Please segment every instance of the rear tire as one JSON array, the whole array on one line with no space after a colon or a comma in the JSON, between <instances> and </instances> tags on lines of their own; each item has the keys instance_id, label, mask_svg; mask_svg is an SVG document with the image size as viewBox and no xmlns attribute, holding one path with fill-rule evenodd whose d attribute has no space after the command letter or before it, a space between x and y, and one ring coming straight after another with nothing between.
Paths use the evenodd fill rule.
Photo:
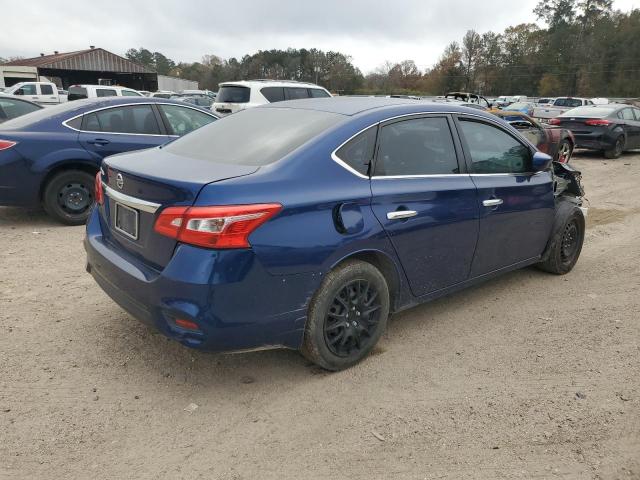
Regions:
<instances>
[{"instance_id":1,"label":"rear tire","mask_svg":"<svg viewBox=\"0 0 640 480\"><path fill-rule=\"evenodd\" d=\"M558 152L557 152L555 161L562 163L569 163L573 152L573 145L569 140L565 139L560 142L558 148Z\"/></svg>"},{"instance_id":2,"label":"rear tire","mask_svg":"<svg viewBox=\"0 0 640 480\"><path fill-rule=\"evenodd\" d=\"M301 352L307 359L325 369L332 371L338 371L351 367L366 357L377 343L386 328L390 305L388 284L381 272L369 263L354 260L347 262L328 273L310 303Z\"/></svg>"},{"instance_id":3,"label":"rear tire","mask_svg":"<svg viewBox=\"0 0 640 480\"><path fill-rule=\"evenodd\" d=\"M44 189L43 198L44 209L54 219L66 225L80 225L85 223L90 213L94 200L94 177L89 173L78 170L67 170L54 175L48 182Z\"/></svg>"},{"instance_id":4,"label":"rear tire","mask_svg":"<svg viewBox=\"0 0 640 480\"><path fill-rule=\"evenodd\" d=\"M608 159L615 159L619 158L622 154L624 150L625 143L624 136L620 135L616 140L615 144L614 144L613 148L604 151L604 156Z\"/></svg>"},{"instance_id":5,"label":"rear tire","mask_svg":"<svg viewBox=\"0 0 640 480\"><path fill-rule=\"evenodd\" d=\"M555 222L547 248L543 255L543 259L537 266L540 270L559 275L563 275L571 271L575 265L580 255L584 241L585 229L585 219L581 210L574 203L567 201L561 201L558 205Z\"/></svg>"}]
</instances>

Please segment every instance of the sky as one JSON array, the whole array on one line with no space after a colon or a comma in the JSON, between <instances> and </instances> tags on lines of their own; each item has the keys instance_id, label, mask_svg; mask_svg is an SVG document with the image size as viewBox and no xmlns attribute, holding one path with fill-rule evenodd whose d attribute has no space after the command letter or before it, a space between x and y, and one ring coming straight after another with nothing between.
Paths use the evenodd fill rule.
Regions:
<instances>
[{"instance_id":1,"label":"sky","mask_svg":"<svg viewBox=\"0 0 640 480\"><path fill-rule=\"evenodd\" d=\"M84 49L94 45L121 55L130 48L144 47L164 54L175 61L197 62L206 54L213 54L223 58L238 57L261 50L295 48L315 48L338 51L351 56L354 64L366 74L387 61L395 62L411 58L422 71L436 63L445 46L452 41L460 41L467 29L474 29L480 33L491 30L500 32L509 26L536 20L532 12L537 0L278 0L135 0L85 0L73 8L53 8L50 0L30 0L15 8L2 10L2 32L0 36L0 57L20 56L25 57ZM614 8L626 11L640 7L640 0L614 0Z\"/></svg>"}]
</instances>

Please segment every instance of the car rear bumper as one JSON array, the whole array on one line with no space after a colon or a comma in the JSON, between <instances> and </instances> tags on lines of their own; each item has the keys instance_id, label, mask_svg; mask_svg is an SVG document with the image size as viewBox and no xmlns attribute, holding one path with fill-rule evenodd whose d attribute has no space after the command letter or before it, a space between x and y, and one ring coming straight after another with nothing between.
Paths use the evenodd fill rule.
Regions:
<instances>
[{"instance_id":1,"label":"car rear bumper","mask_svg":"<svg viewBox=\"0 0 640 480\"><path fill-rule=\"evenodd\" d=\"M162 271L154 270L104 236L102 220L95 209L89 220L84 244L87 254L87 270L103 290L119 305L134 317L154 327L167 336L189 347L205 350L228 351L275 347L299 348L305 326L307 303L317 285L318 275L309 274L274 276L264 270L255 254L249 249L216 251L179 244L171 260ZM198 324L198 331L185 329L176 324L175 319L185 319Z\"/></svg>"}]
</instances>

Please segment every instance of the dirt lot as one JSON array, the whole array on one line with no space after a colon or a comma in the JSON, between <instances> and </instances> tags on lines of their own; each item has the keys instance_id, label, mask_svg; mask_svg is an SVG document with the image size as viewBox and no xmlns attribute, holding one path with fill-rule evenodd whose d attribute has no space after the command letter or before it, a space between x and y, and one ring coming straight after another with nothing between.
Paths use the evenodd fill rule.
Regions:
<instances>
[{"instance_id":1,"label":"dirt lot","mask_svg":"<svg viewBox=\"0 0 640 480\"><path fill-rule=\"evenodd\" d=\"M617 161L605 161L593 154L577 155L573 165L582 170L592 209L584 252L573 273L556 278L533 269L516 272L481 286L395 316L374 356L349 371L330 375L311 366L294 352L277 351L232 355L203 354L181 347L136 322L107 298L84 271L83 229L56 226L42 212L0 208L0 478L23 479L126 479L411 478L547 478L640 479L640 155L626 155Z\"/></svg>"}]
</instances>

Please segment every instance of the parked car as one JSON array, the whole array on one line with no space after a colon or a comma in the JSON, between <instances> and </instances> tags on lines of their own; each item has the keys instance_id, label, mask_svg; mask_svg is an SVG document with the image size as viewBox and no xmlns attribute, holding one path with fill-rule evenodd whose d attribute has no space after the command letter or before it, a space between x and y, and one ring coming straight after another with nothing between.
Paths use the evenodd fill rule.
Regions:
<instances>
[{"instance_id":1,"label":"parked car","mask_svg":"<svg viewBox=\"0 0 640 480\"><path fill-rule=\"evenodd\" d=\"M187 89L185 90L181 90L179 93L183 95L190 95L188 96L197 95L203 95L213 98L211 99L215 99L217 95L217 92L215 92L208 90L191 89Z\"/></svg>"},{"instance_id":2,"label":"parked car","mask_svg":"<svg viewBox=\"0 0 640 480\"><path fill-rule=\"evenodd\" d=\"M68 100L70 101L82 99L120 96L137 97L143 97L144 95L137 91L129 88L117 86L93 85L74 85L69 87L68 92Z\"/></svg>"},{"instance_id":3,"label":"parked car","mask_svg":"<svg viewBox=\"0 0 640 480\"><path fill-rule=\"evenodd\" d=\"M524 114L528 116L532 116L534 108L533 104L526 102L516 102L504 107L502 110L509 112L519 112Z\"/></svg>"},{"instance_id":4,"label":"parked car","mask_svg":"<svg viewBox=\"0 0 640 480\"><path fill-rule=\"evenodd\" d=\"M44 106L54 105L65 102L67 100L66 96L59 93L56 84L49 82L20 82L6 89L3 93L4 95L18 96L32 102L40 104Z\"/></svg>"},{"instance_id":5,"label":"parked car","mask_svg":"<svg viewBox=\"0 0 640 480\"><path fill-rule=\"evenodd\" d=\"M160 148L106 158L96 183L98 202L86 226L87 269L104 291L129 313L189 347L208 350L235 350L282 347L300 349L309 360L331 371L353 366L370 352L386 328L388 315L512 270L534 264L559 275L571 271L580 254L585 227L579 174L567 165L552 163L550 156L537 151L519 133L491 114L453 105L385 98L337 98L299 100L244 110Z\"/></svg>"},{"instance_id":6,"label":"parked car","mask_svg":"<svg viewBox=\"0 0 640 480\"><path fill-rule=\"evenodd\" d=\"M466 92L448 92L444 97L445 99L450 100L458 101L464 103L471 104L475 104L479 105L488 109L491 108L491 103L484 97L480 95L472 93Z\"/></svg>"},{"instance_id":7,"label":"parked car","mask_svg":"<svg viewBox=\"0 0 640 480\"><path fill-rule=\"evenodd\" d=\"M184 102L193 104L201 107L210 109L215 99L207 95L193 94L175 94L170 97L171 99L178 100Z\"/></svg>"},{"instance_id":8,"label":"parked car","mask_svg":"<svg viewBox=\"0 0 640 480\"><path fill-rule=\"evenodd\" d=\"M104 157L124 152L158 146L196 129L217 119L210 111L175 101L142 97L113 98L79 100L44 109L0 124L0 205L19 206L36 206L42 204L47 212L58 221L73 225L84 223L93 203L93 179Z\"/></svg>"},{"instance_id":9,"label":"parked car","mask_svg":"<svg viewBox=\"0 0 640 480\"><path fill-rule=\"evenodd\" d=\"M158 91L150 94L149 96L153 98L163 98L167 99L172 97L172 96L176 95L176 93L171 91Z\"/></svg>"},{"instance_id":10,"label":"parked car","mask_svg":"<svg viewBox=\"0 0 640 480\"><path fill-rule=\"evenodd\" d=\"M38 104L20 98L9 96L0 96L0 123L4 122L41 109L45 107Z\"/></svg>"},{"instance_id":11,"label":"parked car","mask_svg":"<svg viewBox=\"0 0 640 480\"><path fill-rule=\"evenodd\" d=\"M605 156L612 159L620 157L624 151L640 148L640 108L622 104L610 104L606 105L596 105L579 107L568 111L556 118L551 120L550 124L571 130L575 138L577 147L603 151Z\"/></svg>"},{"instance_id":12,"label":"parked car","mask_svg":"<svg viewBox=\"0 0 640 480\"><path fill-rule=\"evenodd\" d=\"M310 98L328 98L332 95L325 89L315 84L292 81L258 80L230 82L221 83L216 100L211 109L215 113L223 116L249 108L265 104L291 100Z\"/></svg>"},{"instance_id":13,"label":"parked car","mask_svg":"<svg viewBox=\"0 0 640 480\"><path fill-rule=\"evenodd\" d=\"M536 103L538 106L545 105L552 105L555 100L557 99L553 98L542 97L537 100Z\"/></svg>"},{"instance_id":14,"label":"parked car","mask_svg":"<svg viewBox=\"0 0 640 480\"><path fill-rule=\"evenodd\" d=\"M560 97L554 101L552 105L537 107L534 110L532 116L543 121L547 121L558 116L567 111L577 107L594 104L591 100L584 98Z\"/></svg>"},{"instance_id":15,"label":"parked car","mask_svg":"<svg viewBox=\"0 0 640 480\"><path fill-rule=\"evenodd\" d=\"M575 146L575 140L571 131L560 127L537 122L530 117L520 112L515 112L503 110L492 112L492 113L507 122L516 129L541 151L551 156L556 162L563 163L569 163Z\"/></svg>"}]
</instances>

